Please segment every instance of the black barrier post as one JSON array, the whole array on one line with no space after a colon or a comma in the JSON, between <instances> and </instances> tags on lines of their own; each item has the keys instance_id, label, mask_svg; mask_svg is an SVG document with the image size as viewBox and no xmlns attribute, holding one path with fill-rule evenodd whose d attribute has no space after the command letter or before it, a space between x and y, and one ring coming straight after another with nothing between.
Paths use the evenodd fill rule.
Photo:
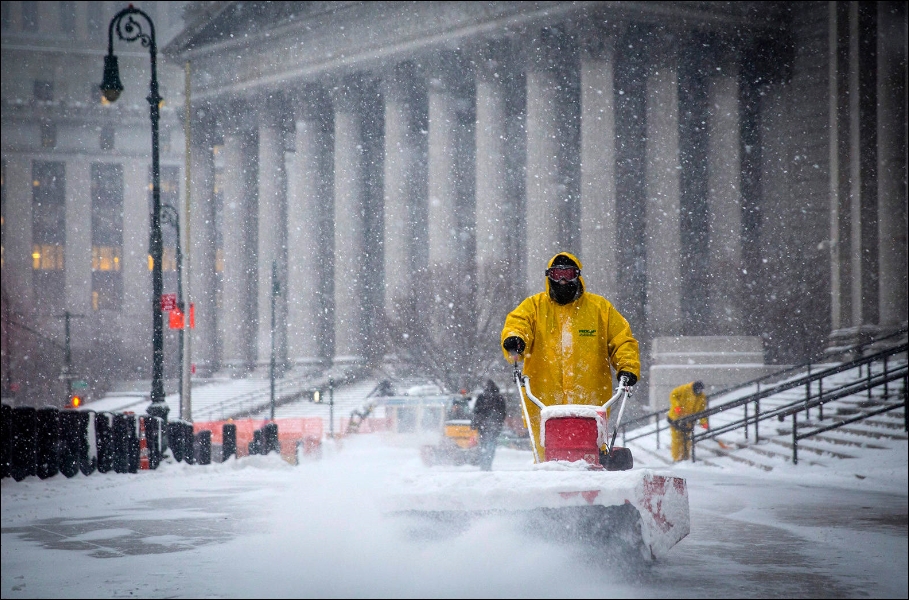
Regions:
<instances>
[{"instance_id":1,"label":"black barrier post","mask_svg":"<svg viewBox=\"0 0 909 600\"><path fill-rule=\"evenodd\" d=\"M37 450L36 446L37 426L37 411L32 407L14 407L13 412L11 451L11 475L16 481L20 481L31 475L37 475Z\"/></svg>"},{"instance_id":2,"label":"black barrier post","mask_svg":"<svg viewBox=\"0 0 909 600\"><path fill-rule=\"evenodd\" d=\"M59 410L55 407L45 407L37 410L37 454L36 473L39 478L44 479L54 476L59 472L58 459L59 437Z\"/></svg>"},{"instance_id":3,"label":"black barrier post","mask_svg":"<svg viewBox=\"0 0 909 600\"><path fill-rule=\"evenodd\" d=\"M198 464L203 465L207 465L211 463L211 436L212 432L209 430L203 430L195 435L196 441L196 446L198 449Z\"/></svg>"},{"instance_id":4,"label":"black barrier post","mask_svg":"<svg viewBox=\"0 0 909 600\"><path fill-rule=\"evenodd\" d=\"M278 425L274 422L270 422L263 427L264 447L264 454L267 454L273 451L280 453L280 445L278 435Z\"/></svg>"},{"instance_id":5,"label":"black barrier post","mask_svg":"<svg viewBox=\"0 0 909 600\"><path fill-rule=\"evenodd\" d=\"M96 430L95 423L98 415L93 411L78 411L80 426L79 427L81 443L80 460L80 470L86 476L90 475L96 470L98 462L98 454Z\"/></svg>"},{"instance_id":6,"label":"black barrier post","mask_svg":"<svg viewBox=\"0 0 909 600\"><path fill-rule=\"evenodd\" d=\"M127 446L128 468L128 473L137 473L139 468L140 452L138 429L138 422L135 414L126 415L128 431Z\"/></svg>"},{"instance_id":7,"label":"black barrier post","mask_svg":"<svg viewBox=\"0 0 909 600\"><path fill-rule=\"evenodd\" d=\"M105 473L111 471L114 467L114 450L115 448L113 434L113 414L106 412L97 414L95 423L96 427L96 440L98 451L98 463L97 468L100 473Z\"/></svg>"},{"instance_id":8,"label":"black barrier post","mask_svg":"<svg viewBox=\"0 0 909 600\"><path fill-rule=\"evenodd\" d=\"M231 423L225 423L222 427L222 450L221 461L223 462L232 456L236 457L237 452L236 431L236 425Z\"/></svg>"},{"instance_id":9,"label":"black barrier post","mask_svg":"<svg viewBox=\"0 0 909 600\"><path fill-rule=\"evenodd\" d=\"M79 437L80 423L79 413L71 410L66 410L60 414L59 423L60 452L59 457L59 471L68 478L75 476L79 471L81 465L80 452L81 446Z\"/></svg>"},{"instance_id":10,"label":"black barrier post","mask_svg":"<svg viewBox=\"0 0 909 600\"><path fill-rule=\"evenodd\" d=\"M263 429L258 429L253 432L253 440L249 444L249 455L256 455L265 453L264 442Z\"/></svg>"},{"instance_id":11,"label":"black barrier post","mask_svg":"<svg viewBox=\"0 0 909 600\"><path fill-rule=\"evenodd\" d=\"M113 470L117 473L125 473L129 472L129 425L125 414L115 413L113 427L113 445L114 451Z\"/></svg>"},{"instance_id":12,"label":"black barrier post","mask_svg":"<svg viewBox=\"0 0 909 600\"><path fill-rule=\"evenodd\" d=\"M157 437L157 443L155 449L157 456L157 465L164 459L164 453L166 449L166 425L164 420L159 417L152 417L156 425L155 429Z\"/></svg>"},{"instance_id":13,"label":"black barrier post","mask_svg":"<svg viewBox=\"0 0 909 600\"><path fill-rule=\"evenodd\" d=\"M153 470L157 468L160 463L161 456L160 447L160 418L151 416L143 416L145 431L149 463L149 468Z\"/></svg>"},{"instance_id":14,"label":"black barrier post","mask_svg":"<svg viewBox=\"0 0 909 600\"><path fill-rule=\"evenodd\" d=\"M174 459L178 462L182 461L184 457L184 445L182 440L183 436L183 429L179 421L167 421L167 446L171 449Z\"/></svg>"},{"instance_id":15,"label":"black barrier post","mask_svg":"<svg viewBox=\"0 0 909 600\"><path fill-rule=\"evenodd\" d=\"M0 477L5 478L11 475L10 467L11 457L12 424L13 416L12 406L6 404L2 404L2 415L0 415Z\"/></svg>"},{"instance_id":16,"label":"black barrier post","mask_svg":"<svg viewBox=\"0 0 909 600\"><path fill-rule=\"evenodd\" d=\"M182 422L182 438L184 459L187 464L195 464L195 449L193 427L192 423Z\"/></svg>"}]
</instances>

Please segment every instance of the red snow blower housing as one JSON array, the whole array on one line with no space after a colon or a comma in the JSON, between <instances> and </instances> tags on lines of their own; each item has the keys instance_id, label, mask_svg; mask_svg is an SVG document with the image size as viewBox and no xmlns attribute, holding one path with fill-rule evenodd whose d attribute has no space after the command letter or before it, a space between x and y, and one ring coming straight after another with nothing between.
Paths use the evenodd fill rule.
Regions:
<instances>
[{"instance_id":1,"label":"red snow blower housing","mask_svg":"<svg viewBox=\"0 0 909 600\"><path fill-rule=\"evenodd\" d=\"M540 444L545 450L545 457L537 457L536 446L531 439L535 462L562 461L586 461L589 469L605 469L611 471L628 470L633 467L633 458L629 449L615 446L618 429L624 410L626 401L631 396L631 389L623 376L613 397L601 407L586 405L565 405L545 406L531 391L529 379L520 370L516 361L514 367L514 379L520 393L525 419L529 422L525 396L540 408ZM621 399L618 416L612 436L608 440L608 408ZM532 438L534 430L529 429Z\"/></svg>"}]
</instances>

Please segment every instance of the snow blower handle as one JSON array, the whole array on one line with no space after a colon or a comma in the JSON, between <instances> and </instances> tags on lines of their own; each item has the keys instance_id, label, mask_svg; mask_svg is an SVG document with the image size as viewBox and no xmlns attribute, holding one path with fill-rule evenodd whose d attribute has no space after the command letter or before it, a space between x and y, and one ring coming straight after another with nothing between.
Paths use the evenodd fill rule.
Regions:
<instances>
[{"instance_id":1,"label":"snow blower handle","mask_svg":"<svg viewBox=\"0 0 909 600\"><path fill-rule=\"evenodd\" d=\"M603 409L608 409L614 402L621 398L621 402L618 416L616 420L612 437L607 450L611 452L612 448L614 447L620 422L622 418L627 398L632 394L632 388L628 384L626 376L620 378L619 384L613 397L603 405Z\"/></svg>"},{"instance_id":2,"label":"snow blower handle","mask_svg":"<svg viewBox=\"0 0 909 600\"><path fill-rule=\"evenodd\" d=\"M544 406L530 391L529 382L528 378L522 374L522 370L518 365L518 361L514 361L513 377L521 398L521 405L526 425L530 434L531 448L533 452L535 465L540 462L537 450L526 402L525 395L529 398L542 410Z\"/></svg>"}]
</instances>

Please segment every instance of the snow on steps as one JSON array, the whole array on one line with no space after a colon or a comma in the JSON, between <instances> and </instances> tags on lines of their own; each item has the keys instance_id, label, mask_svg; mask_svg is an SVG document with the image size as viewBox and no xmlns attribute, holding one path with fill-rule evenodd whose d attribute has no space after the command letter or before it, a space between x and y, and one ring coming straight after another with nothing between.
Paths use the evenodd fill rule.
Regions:
<instances>
[{"instance_id":1,"label":"snow on steps","mask_svg":"<svg viewBox=\"0 0 909 600\"><path fill-rule=\"evenodd\" d=\"M904 411L898 408L890 411L798 441L799 464L825 468L831 466L830 460L849 460L857 456L849 450L861 448L874 451L891 452L907 440ZM782 423L772 420L762 421L759 426L759 441L754 441L754 426L749 427L747 439L743 429L732 431L716 439L699 442L695 449L696 464L724 468L744 465L766 471L792 462L792 436L791 417ZM900 386L890 386L888 398L884 398L882 389L873 390L870 399L866 391L824 405L822 422L817 408L813 409L807 420L804 413L799 413L797 423L799 430L808 430L829 425L889 404L902 404ZM628 443L635 457L635 466L650 467L671 464L669 434L664 422L661 426L661 444L657 449L655 436L651 435ZM804 398L804 388L784 392L762 400L760 405L762 413ZM740 407L710 417L711 427L718 427L744 418L744 408ZM849 371L825 382L825 387L857 379L861 374ZM717 405L732 399L732 396L713 400L711 405ZM750 417L754 415L753 403L748 409ZM751 392L737 392L735 397L741 397ZM646 429L653 430L655 426L650 424Z\"/></svg>"}]
</instances>

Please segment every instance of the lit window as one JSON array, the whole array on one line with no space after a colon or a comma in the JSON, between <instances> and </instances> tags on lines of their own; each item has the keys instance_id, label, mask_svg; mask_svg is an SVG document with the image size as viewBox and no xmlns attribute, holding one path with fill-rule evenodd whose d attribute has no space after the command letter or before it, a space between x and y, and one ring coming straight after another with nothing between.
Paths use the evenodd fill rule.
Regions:
<instances>
[{"instance_id":1,"label":"lit window","mask_svg":"<svg viewBox=\"0 0 909 600\"><path fill-rule=\"evenodd\" d=\"M92 271L120 271L120 262L121 248L117 247L103 246L92 246Z\"/></svg>"},{"instance_id":2,"label":"lit window","mask_svg":"<svg viewBox=\"0 0 909 600\"><path fill-rule=\"evenodd\" d=\"M33 247L32 257L34 270L49 271L62 271L64 268L64 248L62 245L48 244L35 244Z\"/></svg>"}]
</instances>

